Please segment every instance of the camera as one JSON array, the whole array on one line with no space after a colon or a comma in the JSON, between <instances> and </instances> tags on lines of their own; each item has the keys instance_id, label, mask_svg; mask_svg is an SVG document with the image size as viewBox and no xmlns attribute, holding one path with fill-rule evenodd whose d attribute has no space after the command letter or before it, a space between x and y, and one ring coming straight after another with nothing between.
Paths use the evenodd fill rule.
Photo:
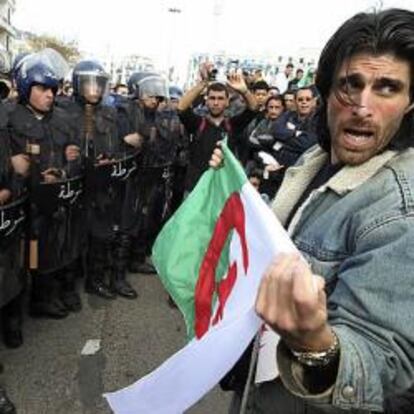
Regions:
<instances>
[{"instance_id":1,"label":"camera","mask_svg":"<svg viewBox=\"0 0 414 414\"><path fill-rule=\"evenodd\" d=\"M208 80L211 81L216 81L217 79L218 69L214 68L212 69L211 69L208 75Z\"/></svg>"}]
</instances>

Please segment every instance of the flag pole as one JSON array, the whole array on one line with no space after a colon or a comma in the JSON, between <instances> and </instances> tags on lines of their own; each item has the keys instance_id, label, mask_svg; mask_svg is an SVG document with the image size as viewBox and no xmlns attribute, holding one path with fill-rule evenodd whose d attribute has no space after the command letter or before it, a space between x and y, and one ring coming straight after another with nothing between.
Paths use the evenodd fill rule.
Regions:
<instances>
[{"instance_id":1,"label":"flag pole","mask_svg":"<svg viewBox=\"0 0 414 414\"><path fill-rule=\"evenodd\" d=\"M256 335L253 347L249 368L247 380L244 388L243 393L239 414L245 414L246 412L247 403L250 389L251 382L253 377L254 369L256 365L260 343L260 330Z\"/></svg>"}]
</instances>

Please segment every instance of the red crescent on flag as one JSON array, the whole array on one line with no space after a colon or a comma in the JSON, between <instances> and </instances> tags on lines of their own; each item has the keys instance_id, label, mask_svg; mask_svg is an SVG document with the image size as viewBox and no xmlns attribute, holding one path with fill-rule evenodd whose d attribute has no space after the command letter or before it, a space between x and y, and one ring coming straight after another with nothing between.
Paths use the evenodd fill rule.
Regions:
<instances>
[{"instance_id":1,"label":"red crescent on flag","mask_svg":"<svg viewBox=\"0 0 414 414\"><path fill-rule=\"evenodd\" d=\"M223 316L224 309L226 302L234 287L237 277L237 263L233 262L229 267L227 273L227 277L217 284L215 278L216 271L220 258L228 237L232 230L235 229L239 235L241 243L242 251L244 272L247 274L249 263L248 251L245 228L245 215L244 208L239 193L235 192L228 199L216 223L213 234L208 247L201 264L199 275L195 290L195 334L197 338L200 338L208 331L212 315L212 305L214 293L217 293L219 303L216 315L213 320L213 324L216 324Z\"/></svg>"}]
</instances>

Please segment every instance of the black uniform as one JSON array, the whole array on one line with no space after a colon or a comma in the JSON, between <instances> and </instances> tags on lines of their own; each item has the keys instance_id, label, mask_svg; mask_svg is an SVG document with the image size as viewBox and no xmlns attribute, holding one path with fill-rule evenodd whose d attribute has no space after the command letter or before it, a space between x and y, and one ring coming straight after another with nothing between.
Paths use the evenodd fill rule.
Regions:
<instances>
[{"instance_id":1,"label":"black uniform","mask_svg":"<svg viewBox=\"0 0 414 414\"><path fill-rule=\"evenodd\" d=\"M172 165L176 155L177 148L174 136L171 132L174 127L174 121L168 113L155 110L149 110L140 106L137 101L131 101L127 107L119 108L119 119L125 133L128 128L128 133L138 132L144 139L144 143L142 151L141 166L136 178L136 185L139 191L140 209L140 223L132 245L130 270L134 272L150 273L155 270L145 263L145 257L150 254L152 245L165 219L169 216L172 196Z\"/></svg>"},{"instance_id":2,"label":"black uniform","mask_svg":"<svg viewBox=\"0 0 414 414\"><path fill-rule=\"evenodd\" d=\"M114 298L114 292L129 298L136 298L136 293L125 280L125 276L131 236L136 228L137 212L136 192L131 184L137 169L137 159L136 150L123 142L118 132L116 113L113 108L97 105L85 105L81 103L74 103L71 107L66 109L71 119L71 125L79 140L83 158L86 178L87 229L89 250L86 289L89 293L94 293L107 298ZM109 275L109 287L105 282L105 274Z\"/></svg>"},{"instance_id":3,"label":"black uniform","mask_svg":"<svg viewBox=\"0 0 414 414\"><path fill-rule=\"evenodd\" d=\"M42 117L37 117L32 110L19 103L11 114L9 123L13 152L17 154L30 154L31 166L29 182L31 202L30 223L31 271L33 275L31 309L32 316L48 316L58 318L67 316L68 307L60 301L62 294L61 288L74 292L73 282L76 262L80 254L83 221L81 200L82 188L79 161L67 162L65 155L66 146L77 144L62 111L56 107ZM53 183L46 183L43 179L43 173L49 169L53 169L52 173L57 180ZM77 304L73 310L79 310L79 302Z\"/></svg>"},{"instance_id":4,"label":"black uniform","mask_svg":"<svg viewBox=\"0 0 414 414\"><path fill-rule=\"evenodd\" d=\"M168 122L168 127L170 134L172 143L174 144L174 157L172 167L172 195L170 208L171 214L175 212L180 205L183 199L185 190L185 181L189 160L189 137L178 115L178 111L170 110L166 110L163 114L166 118Z\"/></svg>"},{"instance_id":5,"label":"black uniform","mask_svg":"<svg viewBox=\"0 0 414 414\"><path fill-rule=\"evenodd\" d=\"M24 227L26 219L27 196L23 178L16 175L11 166L11 151L7 127L7 115L4 107L0 104L0 190L9 190L12 196L4 205L0 205L0 308L2 308L2 318L3 338L7 346L12 347L20 346L23 340L21 329L22 316L21 293L26 281L24 261Z\"/></svg>"}]
</instances>

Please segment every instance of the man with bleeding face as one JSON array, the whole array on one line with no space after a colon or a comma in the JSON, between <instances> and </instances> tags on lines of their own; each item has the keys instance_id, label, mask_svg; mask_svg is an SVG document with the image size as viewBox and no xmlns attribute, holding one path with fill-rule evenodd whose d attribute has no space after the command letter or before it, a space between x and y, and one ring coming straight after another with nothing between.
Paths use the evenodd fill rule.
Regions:
<instances>
[{"instance_id":1,"label":"man with bleeding face","mask_svg":"<svg viewBox=\"0 0 414 414\"><path fill-rule=\"evenodd\" d=\"M414 281L411 246L414 242L414 152L413 148L414 36L414 13L406 10L393 9L375 13L361 13L346 21L330 40L321 55L316 82L321 98L318 120L319 144L307 151L294 166L287 170L284 181L273 203L273 211L288 231L301 254L278 256L263 277L256 300L256 311L266 324L281 337L277 350L279 373L275 380L263 383L254 389L248 405L254 413L341 413L382 412L386 400L412 387L414 380L414 323L411 316ZM213 167L221 162L222 154L216 149L210 162Z\"/></svg>"}]
</instances>

